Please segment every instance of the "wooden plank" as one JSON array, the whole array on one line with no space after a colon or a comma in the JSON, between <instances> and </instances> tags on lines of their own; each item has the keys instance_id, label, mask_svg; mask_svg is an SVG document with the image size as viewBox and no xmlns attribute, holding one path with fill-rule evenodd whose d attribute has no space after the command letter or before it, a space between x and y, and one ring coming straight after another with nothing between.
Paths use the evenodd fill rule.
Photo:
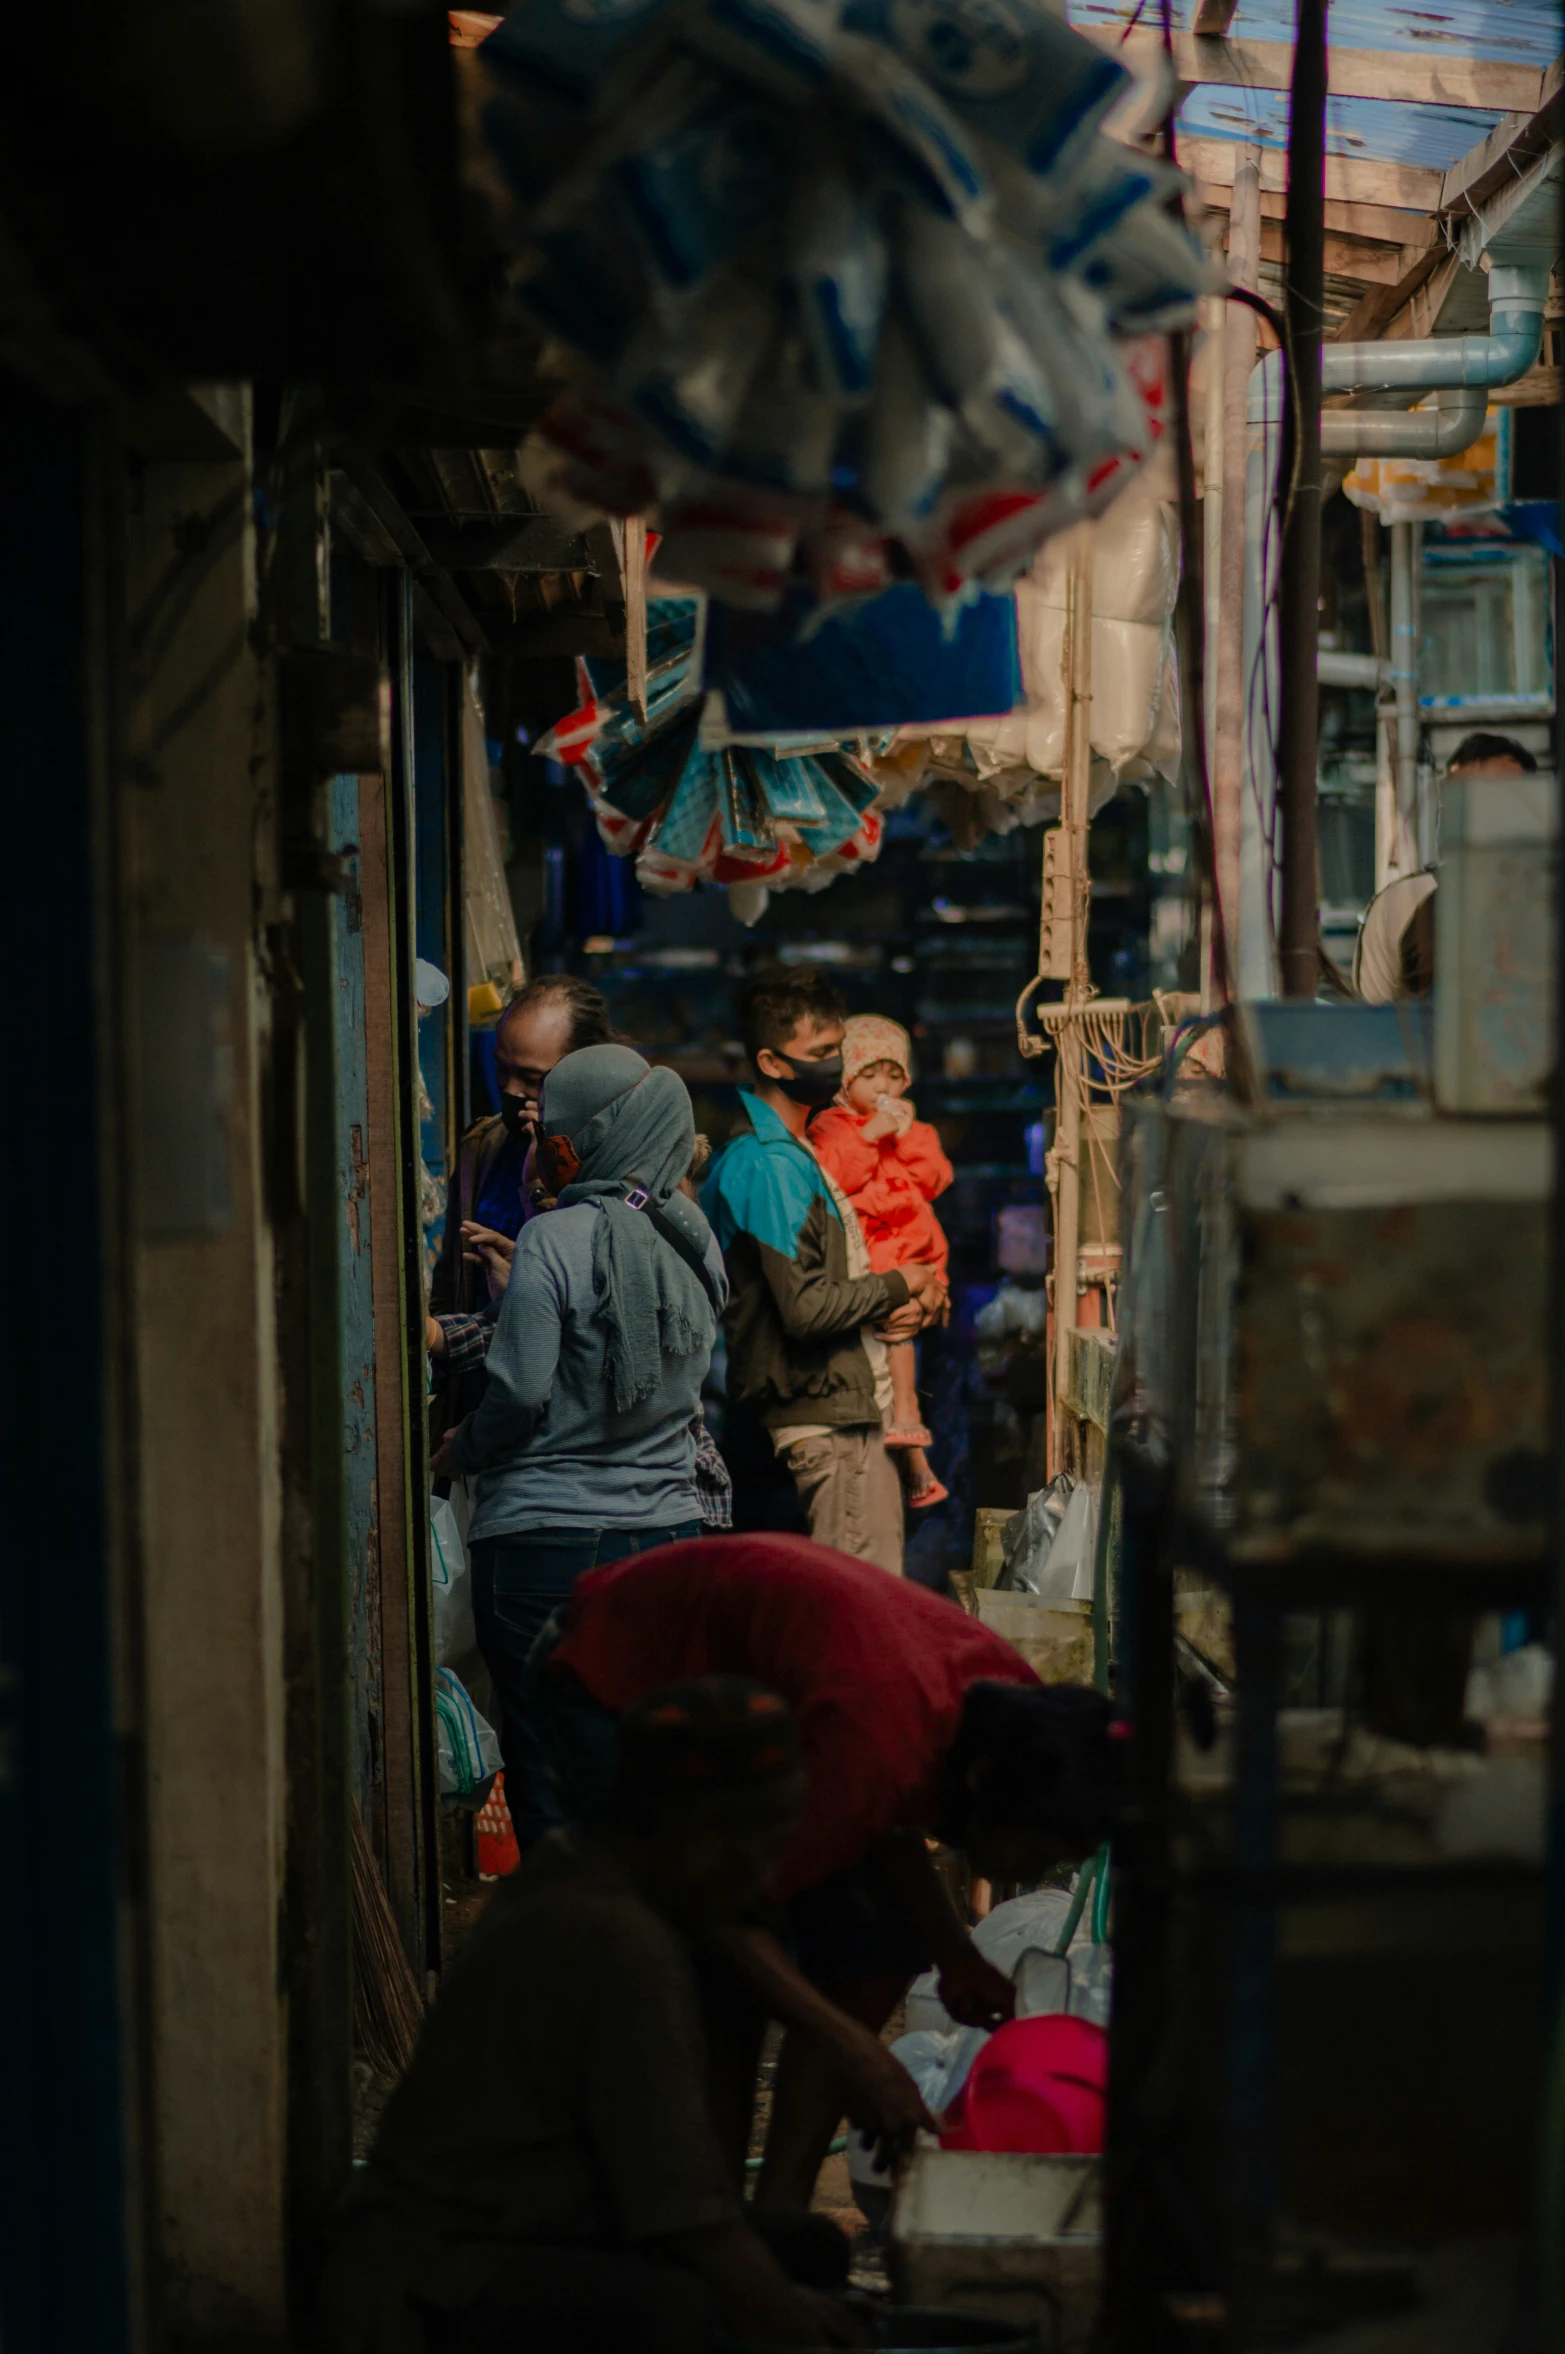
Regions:
<instances>
[{"instance_id":1,"label":"wooden plank","mask_svg":"<svg viewBox=\"0 0 1565 2354\"><path fill-rule=\"evenodd\" d=\"M1547 76L1534 66L1427 51L1407 52L1333 46L1329 53L1329 87L1332 95L1533 114L1545 103ZM1289 43L1203 37L1200 30L1173 34L1173 66L1180 83L1276 90L1289 88L1292 49ZM1162 36L1155 26L1142 25L1122 43L1112 28L1104 28L1104 43L1131 64L1149 66L1162 51Z\"/></svg>"},{"instance_id":2,"label":"wooden plank","mask_svg":"<svg viewBox=\"0 0 1565 2354\"><path fill-rule=\"evenodd\" d=\"M1238 965L1241 876L1242 783L1245 712L1241 618L1243 613L1245 558L1246 409L1250 376L1257 350L1257 315L1246 306L1231 303L1225 332L1222 465L1224 488L1217 602L1220 625L1209 656L1214 674L1211 785L1217 894L1221 911L1230 988L1235 985ZM1239 150L1243 165L1236 181L1230 266L1234 282L1255 291L1259 280L1259 149L1247 145Z\"/></svg>"},{"instance_id":3,"label":"wooden plank","mask_svg":"<svg viewBox=\"0 0 1565 2354\"><path fill-rule=\"evenodd\" d=\"M1406 212L1430 214L1441 208L1443 175L1437 170L1376 159L1330 155L1325 164L1325 192L1328 202L1385 206ZM1179 141L1179 160L1201 182L1213 188L1230 188L1243 142L1188 136ZM1281 149L1262 149L1262 192L1286 189L1286 155Z\"/></svg>"},{"instance_id":4,"label":"wooden plank","mask_svg":"<svg viewBox=\"0 0 1565 2354\"><path fill-rule=\"evenodd\" d=\"M531 573L590 571L594 565L584 537L562 522L550 516L518 516L494 522L467 526L429 520L422 525L422 534L432 559L449 572L491 570Z\"/></svg>"},{"instance_id":5,"label":"wooden plank","mask_svg":"<svg viewBox=\"0 0 1565 2354\"><path fill-rule=\"evenodd\" d=\"M1366 240L1328 234L1325 243L1327 276L1356 281L1368 286L1396 288L1419 257L1409 255L1407 248ZM1282 224L1275 221L1262 221L1260 253L1264 261L1279 267L1285 258Z\"/></svg>"},{"instance_id":6,"label":"wooden plank","mask_svg":"<svg viewBox=\"0 0 1565 2354\"><path fill-rule=\"evenodd\" d=\"M1442 263L1439 250L1432 247L1389 285L1374 285L1333 332L1331 340L1349 342L1372 340L1397 331L1388 324L1406 307L1433 276L1440 275L1444 287L1449 287L1454 256Z\"/></svg>"},{"instance_id":7,"label":"wooden plank","mask_svg":"<svg viewBox=\"0 0 1565 2354\"><path fill-rule=\"evenodd\" d=\"M1221 38L1227 35L1237 7L1237 0L1198 0L1192 31L1197 36Z\"/></svg>"},{"instance_id":8,"label":"wooden plank","mask_svg":"<svg viewBox=\"0 0 1565 2354\"><path fill-rule=\"evenodd\" d=\"M1543 95L1536 111L1512 113L1444 173L1438 209L1446 211L1459 207L1465 215L1540 158L1559 136L1565 120L1565 94L1559 62L1544 77Z\"/></svg>"}]
</instances>

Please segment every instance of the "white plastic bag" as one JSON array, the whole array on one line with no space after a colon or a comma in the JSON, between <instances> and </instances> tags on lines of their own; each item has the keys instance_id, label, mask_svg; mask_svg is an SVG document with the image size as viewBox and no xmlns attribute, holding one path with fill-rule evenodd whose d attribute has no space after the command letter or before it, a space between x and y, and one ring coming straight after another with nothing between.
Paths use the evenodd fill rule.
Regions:
<instances>
[{"instance_id":1,"label":"white plastic bag","mask_svg":"<svg viewBox=\"0 0 1565 2354\"><path fill-rule=\"evenodd\" d=\"M449 1500L436 1497L430 1501L430 1564L433 1599L433 1630L436 1665L446 1669L458 1665L476 1649L477 1641L472 1608L470 1566L455 1513Z\"/></svg>"},{"instance_id":2,"label":"white plastic bag","mask_svg":"<svg viewBox=\"0 0 1565 2354\"><path fill-rule=\"evenodd\" d=\"M476 1707L459 1679L449 1668L437 1667L435 1696L441 1796L467 1800L489 1784L503 1763L496 1733Z\"/></svg>"}]
</instances>

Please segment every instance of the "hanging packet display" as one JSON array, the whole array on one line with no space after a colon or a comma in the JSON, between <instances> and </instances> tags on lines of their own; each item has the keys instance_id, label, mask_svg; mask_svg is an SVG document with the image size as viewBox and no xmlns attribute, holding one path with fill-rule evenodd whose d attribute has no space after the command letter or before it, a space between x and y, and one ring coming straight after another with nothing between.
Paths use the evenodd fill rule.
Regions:
<instances>
[{"instance_id":1,"label":"hanging packet display","mask_svg":"<svg viewBox=\"0 0 1565 2354\"><path fill-rule=\"evenodd\" d=\"M877 349L885 310L890 257L878 210L845 171L823 154L799 178L794 209L789 224L790 277L797 296L799 321L820 383L835 390L840 400L854 403L868 395L874 382Z\"/></svg>"},{"instance_id":2,"label":"hanging packet display","mask_svg":"<svg viewBox=\"0 0 1565 2354\"><path fill-rule=\"evenodd\" d=\"M709 617L703 668L703 685L722 694L729 726L753 740L771 730L783 736L813 726L840 739L908 723L1010 711L1020 695L1014 599L976 593L944 615L934 610L917 584L903 581L877 597L840 612L814 618L807 600L797 597L771 622L715 606Z\"/></svg>"},{"instance_id":3,"label":"hanging packet display","mask_svg":"<svg viewBox=\"0 0 1565 2354\"><path fill-rule=\"evenodd\" d=\"M1072 148L1088 139L1130 82L1123 65L1047 8L1020 0L846 0L843 21L846 30L890 45L969 129L992 141L1036 176L1060 169Z\"/></svg>"}]
</instances>

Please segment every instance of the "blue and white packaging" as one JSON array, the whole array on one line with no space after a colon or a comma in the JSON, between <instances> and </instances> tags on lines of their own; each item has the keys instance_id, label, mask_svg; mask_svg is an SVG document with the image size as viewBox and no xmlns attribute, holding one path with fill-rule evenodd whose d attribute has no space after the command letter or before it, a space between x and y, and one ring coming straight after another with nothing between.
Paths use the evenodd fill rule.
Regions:
<instances>
[{"instance_id":1,"label":"blue and white packaging","mask_svg":"<svg viewBox=\"0 0 1565 2354\"><path fill-rule=\"evenodd\" d=\"M737 90L732 82L688 63L663 78L653 96L644 138L610 166L628 213L657 271L674 289L691 289L703 283L783 201L787 174L787 126L776 107Z\"/></svg>"},{"instance_id":2,"label":"blue and white packaging","mask_svg":"<svg viewBox=\"0 0 1565 2354\"><path fill-rule=\"evenodd\" d=\"M838 14L835 0L705 0L705 5L682 19L681 36L696 50L784 100L800 104L824 87L830 75Z\"/></svg>"},{"instance_id":3,"label":"blue and white packaging","mask_svg":"<svg viewBox=\"0 0 1565 2354\"><path fill-rule=\"evenodd\" d=\"M797 596L771 621L714 605L709 616L703 675L705 688L722 693L728 726L740 737L786 737L814 728L839 740L902 725L1009 712L1022 693L1014 598L976 593L947 614L937 612L914 582L901 582L875 599L820 618L802 635L813 614L807 599Z\"/></svg>"},{"instance_id":4,"label":"blue and white packaging","mask_svg":"<svg viewBox=\"0 0 1565 2354\"><path fill-rule=\"evenodd\" d=\"M1118 61L1035 0L845 0L844 29L890 45L969 129L994 142L1035 175L1046 176L1061 167L1073 149L1088 141L1131 79Z\"/></svg>"},{"instance_id":5,"label":"blue and white packaging","mask_svg":"<svg viewBox=\"0 0 1565 2354\"><path fill-rule=\"evenodd\" d=\"M898 532L915 527L933 510L945 478L955 431L954 413L936 396L911 333L900 317L891 317L883 330L873 399L865 427L858 489L873 515L886 530Z\"/></svg>"},{"instance_id":6,"label":"blue and white packaging","mask_svg":"<svg viewBox=\"0 0 1565 2354\"><path fill-rule=\"evenodd\" d=\"M720 462L756 372L777 330L777 309L765 280L728 270L691 295L668 299L650 308L616 371L615 394L658 432L671 450L694 465L710 469Z\"/></svg>"},{"instance_id":7,"label":"blue and white packaging","mask_svg":"<svg viewBox=\"0 0 1565 2354\"><path fill-rule=\"evenodd\" d=\"M973 145L950 111L898 54L870 40L843 33L836 42L836 88L879 131L878 154L891 179L915 199L960 220L978 233L987 225L992 205L991 183Z\"/></svg>"},{"instance_id":8,"label":"blue and white packaging","mask_svg":"<svg viewBox=\"0 0 1565 2354\"><path fill-rule=\"evenodd\" d=\"M833 388L841 401L854 403L868 396L874 381L877 351L886 306L890 256L879 210L846 170L824 153L804 161L798 177L788 236L789 274L797 298L800 327L808 343L820 384Z\"/></svg>"},{"instance_id":9,"label":"blue and white packaging","mask_svg":"<svg viewBox=\"0 0 1565 2354\"><path fill-rule=\"evenodd\" d=\"M902 287L927 374L979 442L1018 482L1049 481L1063 466L1060 401L1041 347L1030 348L1009 311L1000 278L957 226L916 208L904 208L897 239Z\"/></svg>"}]
</instances>

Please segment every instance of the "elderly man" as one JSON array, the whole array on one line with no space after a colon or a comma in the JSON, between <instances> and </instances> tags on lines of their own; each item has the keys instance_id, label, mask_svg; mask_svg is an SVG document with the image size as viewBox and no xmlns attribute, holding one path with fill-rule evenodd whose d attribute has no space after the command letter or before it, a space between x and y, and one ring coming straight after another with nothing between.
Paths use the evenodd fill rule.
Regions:
<instances>
[{"instance_id":1,"label":"elderly man","mask_svg":"<svg viewBox=\"0 0 1565 2354\"><path fill-rule=\"evenodd\" d=\"M433 1437L475 1405L482 1385L467 1378L482 1370L493 1312L491 1270L483 1247L491 1236L513 1243L532 1210L524 1191L527 1160L534 1141L539 1097L544 1078L566 1054L614 1038L605 1000L591 984L568 974L544 974L527 983L512 997L497 1025L495 1064L501 1092L501 1112L481 1118L462 1137L448 1196L442 1245L432 1273L426 1343L443 1374Z\"/></svg>"},{"instance_id":2,"label":"elderly man","mask_svg":"<svg viewBox=\"0 0 1565 2354\"><path fill-rule=\"evenodd\" d=\"M1386 1003L1429 995L1434 981L1434 899L1438 878L1432 868L1397 877L1375 896L1366 912L1355 953L1353 977L1354 993L1369 1003ZM1480 731L1465 738L1451 757L1446 774L1450 778L1479 774L1506 776L1534 773L1538 765L1532 753L1512 738Z\"/></svg>"}]
</instances>

